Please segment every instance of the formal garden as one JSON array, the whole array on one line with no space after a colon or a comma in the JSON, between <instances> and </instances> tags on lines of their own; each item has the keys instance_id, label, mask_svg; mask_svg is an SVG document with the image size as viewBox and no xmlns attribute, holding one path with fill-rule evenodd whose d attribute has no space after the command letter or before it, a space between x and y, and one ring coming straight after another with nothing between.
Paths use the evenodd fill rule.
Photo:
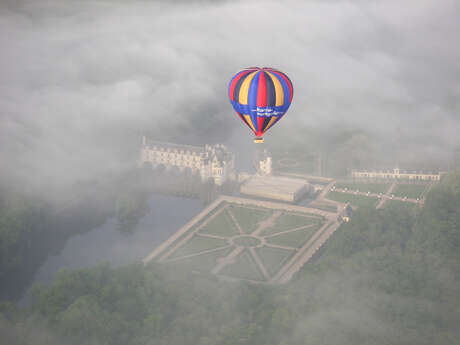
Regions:
<instances>
[{"instance_id":1,"label":"formal garden","mask_svg":"<svg viewBox=\"0 0 460 345\"><path fill-rule=\"evenodd\" d=\"M273 276L277 274L296 252L309 241L316 232L321 229L325 222L325 218L317 214L289 212L285 210L268 209L251 205L242 205L223 202L205 216L196 224L167 246L156 260L168 265L177 266L196 272L207 274L212 273L224 278L262 282L268 282Z\"/></svg>"},{"instance_id":2,"label":"formal garden","mask_svg":"<svg viewBox=\"0 0 460 345\"><path fill-rule=\"evenodd\" d=\"M424 192L429 188L429 184L397 184L392 192L395 196L402 197L413 198L411 199L421 198Z\"/></svg>"},{"instance_id":3,"label":"formal garden","mask_svg":"<svg viewBox=\"0 0 460 345\"><path fill-rule=\"evenodd\" d=\"M349 203L353 206L360 207L375 207L377 204L379 199L376 197L359 195L359 194L346 193L334 191L330 191L325 198L343 203Z\"/></svg>"},{"instance_id":4,"label":"formal garden","mask_svg":"<svg viewBox=\"0 0 460 345\"><path fill-rule=\"evenodd\" d=\"M341 189L346 189L355 191L357 190L360 192L380 193L384 194L387 191L391 184L389 183L374 183L354 182L337 182L335 185L336 188Z\"/></svg>"}]
</instances>

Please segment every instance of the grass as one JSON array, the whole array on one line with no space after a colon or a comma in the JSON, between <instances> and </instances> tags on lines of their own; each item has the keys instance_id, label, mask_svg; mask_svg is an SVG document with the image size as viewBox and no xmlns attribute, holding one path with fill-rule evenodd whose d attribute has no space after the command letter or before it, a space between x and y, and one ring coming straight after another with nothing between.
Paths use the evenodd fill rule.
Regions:
<instances>
[{"instance_id":1,"label":"grass","mask_svg":"<svg viewBox=\"0 0 460 345\"><path fill-rule=\"evenodd\" d=\"M423 193L427 187L427 185L425 184L397 184L393 190L392 194L396 195L394 196L413 198L413 199L417 198L420 198Z\"/></svg>"},{"instance_id":2,"label":"grass","mask_svg":"<svg viewBox=\"0 0 460 345\"><path fill-rule=\"evenodd\" d=\"M378 199L375 197L370 197L352 194L333 191L332 191L327 194L326 198L332 200L338 201L344 203L349 202L353 205L359 207L374 207L378 204Z\"/></svg>"},{"instance_id":3,"label":"grass","mask_svg":"<svg viewBox=\"0 0 460 345\"><path fill-rule=\"evenodd\" d=\"M321 224L316 224L316 225L308 228L295 231L266 238L267 242L269 243L296 248L300 248L304 243L310 239L313 235L321 226Z\"/></svg>"},{"instance_id":4,"label":"grass","mask_svg":"<svg viewBox=\"0 0 460 345\"><path fill-rule=\"evenodd\" d=\"M234 222L231 217L228 213L226 209L225 209L208 223L204 226L197 232L204 233L222 236L225 237L229 237L240 234Z\"/></svg>"},{"instance_id":5,"label":"grass","mask_svg":"<svg viewBox=\"0 0 460 345\"><path fill-rule=\"evenodd\" d=\"M238 223L245 233L249 234L256 230L259 222L269 217L272 211L262 209L250 208L239 206L234 205L230 205L229 210L231 211Z\"/></svg>"},{"instance_id":6,"label":"grass","mask_svg":"<svg viewBox=\"0 0 460 345\"><path fill-rule=\"evenodd\" d=\"M183 238L189 235L190 231L193 231L201 226L205 221L218 212L228 204L228 202L226 201L221 201L216 207L212 209L206 214L188 231L184 233L172 243L169 247L170 248L181 241Z\"/></svg>"},{"instance_id":7,"label":"grass","mask_svg":"<svg viewBox=\"0 0 460 345\"><path fill-rule=\"evenodd\" d=\"M208 213L201 218L191 229L192 231L197 228L201 226L207 219L224 207L227 203L228 202L224 201L220 203ZM184 237L188 236L190 230L183 234L172 243L169 247L170 248L181 241Z\"/></svg>"},{"instance_id":8,"label":"grass","mask_svg":"<svg viewBox=\"0 0 460 345\"><path fill-rule=\"evenodd\" d=\"M263 264L267 271L271 276L275 274L296 251L286 249L267 247L265 246L260 248L256 248L256 253L260 258Z\"/></svg>"},{"instance_id":9,"label":"grass","mask_svg":"<svg viewBox=\"0 0 460 345\"><path fill-rule=\"evenodd\" d=\"M293 151L286 152L282 151L272 150L273 164L274 171L293 173L313 174L316 173L317 165L317 161L316 157L308 153ZM287 163L283 164L283 161Z\"/></svg>"},{"instance_id":10,"label":"grass","mask_svg":"<svg viewBox=\"0 0 460 345\"><path fill-rule=\"evenodd\" d=\"M383 204L383 208L396 208L401 209L405 208L409 210L413 210L417 205L417 204L409 202L406 202L398 200L388 200Z\"/></svg>"},{"instance_id":11,"label":"grass","mask_svg":"<svg viewBox=\"0 0 460 345\"><path fill-rule=\"evenodd\" d=\"M256 263L250 254L248 250L245 250L241 253L240 253L236 259L235 263L225 266L219 274L231 277L242 279L254 280L259 281L264 281L265 278L258 268Z\"/></svg>"},{"instance_id":12,"label":"grass","mask_svg":"<svg viewBox=\"0 0 460 345\"><path fill-rule=\"evenodd\" d=\"M218 212L227 205L227 202L225 201L223 201L220 203L214 208L209 211L196 225L197 226L199 226L211 216Z\"/></svg>"},{"instance_id":13,"label":"grass","mask_svg":"<svg viewBox=\"0 0 460 345\"><path fill-rule=\"evenodd\" d=\"M334 185L336 186L334 187L343 189L345 188L353 190L358 190L362 192L381 193L385 193L388 189L390 185L391 184L385 183L364 183L344 182L339 182Z\"/></svg>"},{"instance_id":14,"label":"grass","mask_svg":"<svg viewBox=\"0 0 460 345\"><path fill-rule=\"evenodd\" d=\"M192 271L207 272L209 273L218 263L218 259L227 256L235 247L227 247L229 248L224 248L210 253L202 254L188 258L183 259L179 259L173 262L171 262L168 264L180 265L187 269Z\"/></svg>"},{"instance_id":15,"label":"grass","mask_svg":"<svg viewBox=\"0 0 460 345\"><path fill-rule=\"evenodd\" d=\"M337 206L332 204L322 202L318 202L314 201L309 204L308 207L314 208L325 211L330 212L337 212Z\"/></svg>"},{"instance_id":16,"label":"grass","mask_svg":"<svg viewBox=\"0 0 460 345\"><path fill-rule=\"evenodd\" d=\"M168 259L176 258L187 255L192 254L199 253L199 252L224 246L227 245L227 241L219 239L206 237L201 237L195 235L188 241L174 252L172 254Z\"/></svg>"},{"instance_id":17,"label":"grass","mask_svg":"<svg viewBox=\"0 0 460 345\"><path fill-rule=\"evenodd\" d=\"M266 235L277 233L282 231L289 230L306 225L313 224L317 224L323 221L317 217L312 217L289 214L285 213L278 217L274 225L275 226L267 227L261 234Z\"/></svg>"},{"instance_id":18,"label":"grass","mask_svg":"<svg viewBox=\"0 0 460 345\"><path fill-rule=\"evenodd\" d=\"M242 236L234 239L233 242L234 243L239 246L249 247L253 247L258 245L262 242L260 240L254 237L248 236Z\"/></svg>"},{"instance_id":19,"label":"grass","mask_svg":"<svg viewBox=\"0 0 460 345\"><path fill-rule=\"evenodd\" d=\"M236 245L228 246L227 238L236 235L235 244L248 247L260 244L259 240L249 235L242 235L238 230L228 210L224 209L180 247L175 250L165 261L165 264L178 268L180 266L187 270L208 273L218 264L219 258L223 258L236 248ZM283 212L275 222L275 226L265 230L266 234L275 234L280 231L291 230L295 228L312 224L311 228L303 229L284 234L279 234L265 239L269 243L288 246L293 248L302 246L324 222L324 218L313 214ZM237 279L244 279L258 281L265 281L263 274L249 250L245 248L235 260L235 262L224 267L219 274ZM227 205L245 231L252 232L256 229L259 223L270 216L274 211L261 208L251 208L238 205ZM271 275L275 274L296 251L285 249L264 246L254 248L267 271ZM201 223L220 210L222 206L220 205L205 216ZM225 237L221 239L201 236L199 235L210 234ZM180 237L188 236L196 226ZM200 254L202 251L218 249L209 253ZM173 248L178 242L176 241L165 250ZM193 257L182 258L189 255Z\"/></svg>"}]
</instances>

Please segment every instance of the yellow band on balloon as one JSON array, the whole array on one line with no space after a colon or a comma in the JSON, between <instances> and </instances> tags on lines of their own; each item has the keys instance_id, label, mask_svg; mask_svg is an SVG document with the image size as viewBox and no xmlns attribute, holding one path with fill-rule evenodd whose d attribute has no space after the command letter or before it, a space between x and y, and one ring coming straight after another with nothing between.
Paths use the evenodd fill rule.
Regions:
<instances>
[{"instance_id":1,"label":"yellow band on balloon","mask_svg":"<svg viewBox=\"0 0 460 345\"><path fill-rule=\"evenodd\" d=\"M250 84L253 78L258 71L256 71L251 73L245 78L245 79L241 85L239 93L238 102L243 105L247 105L248 103L248 95Z\"/></svg>"},{"instance_id":2,"label":"yellow band on balloon","mask_svg":"<svg viewBox=\"0 0 460 345\"><path fill-rule=\"evenodd\" d=\"M254 132L256 132L255 128L249 115L243 115L245 119L250 126Z\"/></svg>"},{"instance_id":3,"label":"yellow band on balloon","mask_svg":"<svg viewBox=\"0 0 460 345\"><path fill-rule=\"evenodd\" d=\"M269 122L265 128L264 128L263 132L267 131L273 124L276 120L279 117L275 116L272 116Z\"/></svg>"}]
</instances>

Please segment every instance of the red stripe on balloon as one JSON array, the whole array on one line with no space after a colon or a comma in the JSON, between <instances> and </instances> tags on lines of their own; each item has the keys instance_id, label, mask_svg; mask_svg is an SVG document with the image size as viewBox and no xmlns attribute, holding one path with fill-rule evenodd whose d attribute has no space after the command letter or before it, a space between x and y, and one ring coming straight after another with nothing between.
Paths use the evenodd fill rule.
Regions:
<instances>
[{"instance_id":1,"label":"red stripe on balloon","mask_svg":"<svg viewBox=\"0 0 460 345\"><path fill-rule=\"evenodd\" d=\"M258 132L257 130L256 136L262 136L263 134L263 127L265 119L265 117L258 117L257 120Z\"/></svg>"},{"instance_id":2,"label":"red stripe on balloon","mask_svg":"<svg viewBox=\"0 0 460 345\"><path fill-rule=\"evenodd\" d=\"M267 94L266 79L264 71L260 71L259 84L258 82L257 106L260 107L266 107L267 105Z\"/></svg>"},{"instance_id":3,"label":"red stripe on balloon","mask_svg":"<svg viewBox=\"0 0 460 345\"><path fill-rule=\"evenodd\" d=\"M229 89L229 96L232 101L234 101L234 90L237 83L241 78L251 72L252 72L251 70L247 71L246 70L241 72L240 73L240 74L235 77L232 82Z\"/></svg>"}]
</instances>

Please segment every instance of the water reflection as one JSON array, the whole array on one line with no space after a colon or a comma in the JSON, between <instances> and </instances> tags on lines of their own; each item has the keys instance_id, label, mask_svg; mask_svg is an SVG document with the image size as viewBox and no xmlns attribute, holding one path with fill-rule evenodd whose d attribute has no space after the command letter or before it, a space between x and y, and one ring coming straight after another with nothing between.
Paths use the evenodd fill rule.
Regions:
<instances>
[{"instance_id":1,"label":"water reflection","mask_svg":"<svg viewBox=\"0 0 460 345\"><path fill-rule=\"evenodd\" d=\"M115 218L111 218L103 225L84 234L74 236L68 240L65 246L58 256L49 256L37 273L33 283L49 283L53 281L57 272L62 268L75 269L93 266L102 262L107 262L112 265L117 266L140 260L199 212L203 207L198 199L188 199L179 197L159 195L153 195L149 200L151 211L139 221L133 234L123 234L118 231Z\"/></svg>"}]
</instances>

